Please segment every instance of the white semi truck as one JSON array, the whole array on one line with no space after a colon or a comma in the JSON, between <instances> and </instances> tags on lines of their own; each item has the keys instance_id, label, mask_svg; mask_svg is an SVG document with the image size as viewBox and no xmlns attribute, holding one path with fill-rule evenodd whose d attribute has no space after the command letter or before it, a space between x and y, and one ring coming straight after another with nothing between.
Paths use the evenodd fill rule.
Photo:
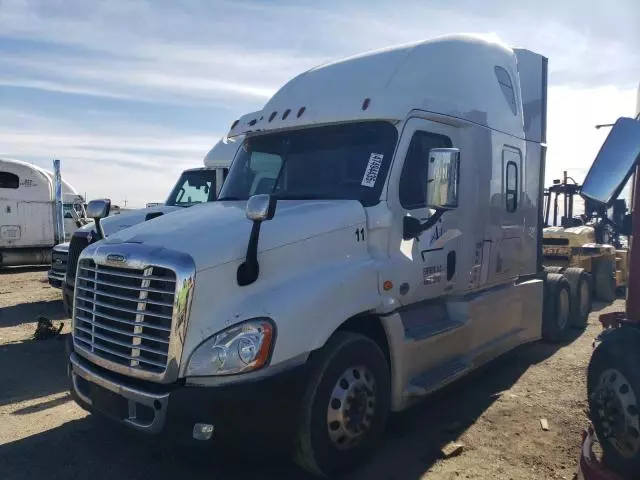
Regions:
<instances>
[{"instance_id":1,"label":"white semi truck","mask_svg":"<svg viewBox=\"0 0 640 480\"><path fill-rule=\"evenodd\" d=\"M470 36L453 35L359 55L310 70L292 79L269 100L262 110L235 121L228 136L246 135L217 201L130 227L84 249L78 263L68 371L73 398L85 409L106 415L140 431L203 443L238 442L239 446L282 444L291 448L298 463L315 474L330 475L353 468L371 452L382 436L389 412L400 410L517 346L542 337L554 342L566 338L577 293L562 274L547 274L542 267L542 201L545 155L547 59L535 53Z\"/></svg>"},{"instance_id":2,"label":"white semi truck","mask_svg":"<svg viewBox=\"0 0 640 480\"><path fill-rule=\"evenodd\" d=\"M111 215L101 220L102 234L108 236L121 230L161 215L200 203L212 201L216 199L236 151L242 140L222 139L208 152L204 159L204 166L183 171L169 194L165 203L142 209L128 211L117 215ZM65 306L69 311L73 290L73 284L77 259L83 248L96 239L96 226L92 223L77 230L71 241L59 244L54 247L51 260L51 267L48 273L48 281L51 286L62 289ZM69 270L69 281L65 286L65 278ZM72 260L69 265L70 251Z\"/></svg>"},{"instance_id":3,"label":"white semi truck","mask_svg":"<svg viewBox=\"0 0 640 480\"><path fill-rule=\"evenodd\" d=\"M55 174L30 163L17 160L0 158L0 267L8 266L48 264L51 260L51 253L53 246L68 239L82 221L84 216L84 200L70 184L60 178L60 201L61 211L57 211L56 186Z\"/></svg>"}]
</instances>

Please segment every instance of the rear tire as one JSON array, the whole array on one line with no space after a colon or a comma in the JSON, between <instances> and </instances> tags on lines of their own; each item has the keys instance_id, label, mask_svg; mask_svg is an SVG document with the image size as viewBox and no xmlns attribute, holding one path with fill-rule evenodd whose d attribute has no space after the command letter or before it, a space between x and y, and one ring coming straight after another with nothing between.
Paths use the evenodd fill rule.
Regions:
<instances>
[{"instance_id":1,"label":"rear tire","mask_svg":"<svg viewBox=\"0 0 640 480\"><path fill-rule=\"evenodd\" d=\"M599 259L594 262L593 274L596 298L602 301L609 303L613 302L616 298L616 293L615 262L608 259Z\"/></svg>"},{"instance_id":2,"label":"rear tire","mask_svg":"<svg viewBox=\"0 0 640 480\"><path fill-rule=\"evenodd\" d=\"M545 292L543 316L542 327L542 336L546 341L554 343L563 341L567 338L569 333L571 305L571 289L568 281L563 275L552 273L547 275L545 286Z\"/></svg>"},{"instance_id":3,"label":"rear tire","mask_svg":"<svg viewBox=\"0 0 640 480\"><path fill-rule=\"evenodd\" d=\"M567 279L571 288L571 303L570 326L574 328L585 329L588 322L588 317L592 308L591 285L591 281L588 274L581 268L572 267L565 270L564 275Z\"/></svg>"},{"instance_id":4,"label":"rear tire","mask_svg":"<svg viewBox=\"0 0 640 480\"><path fill-rule=\"evenodd\" d=\"M390 406L390 380L389 367L385 356L377 344L367 337L349 332L337 332L316 355L312 360L314 367L302 404L302 413L299 421L294 460L298 465L316 475L325 477L348 472L364 461L374 449L383 435Z\"/></svg>"},{"instance_id":5,"label":"rear tire","mask_svg":"<svg viewBox=\"0 0 640 480\"><path fill-rule=\"evenodd\" d=\"M604 342L597 346L592 355L588 369L587 386L590 416L603 451L603 458L605 465L626 478L640 478L640 420L637 403L640 399L640 372L637 367L640 362L637 342L626 343L613 340L615 345Z\"/></svg>"}]
</instances>

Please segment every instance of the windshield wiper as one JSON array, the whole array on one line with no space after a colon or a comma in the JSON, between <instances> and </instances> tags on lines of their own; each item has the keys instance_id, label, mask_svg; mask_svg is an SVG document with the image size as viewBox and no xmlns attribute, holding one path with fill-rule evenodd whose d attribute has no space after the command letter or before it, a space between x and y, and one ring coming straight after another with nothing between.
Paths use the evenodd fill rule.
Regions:
<instances>
[{"instance_id":1,"label":"windshield wiper","mask_svg":"<svg viewBox=\"0 0 640 480\"><path fill-rule=\"evenodd\" d=\"M221 201L237 201L246 200L237 197L227 196L225 197L220 197L216 200Z\"/></svg>"}]
</instances>

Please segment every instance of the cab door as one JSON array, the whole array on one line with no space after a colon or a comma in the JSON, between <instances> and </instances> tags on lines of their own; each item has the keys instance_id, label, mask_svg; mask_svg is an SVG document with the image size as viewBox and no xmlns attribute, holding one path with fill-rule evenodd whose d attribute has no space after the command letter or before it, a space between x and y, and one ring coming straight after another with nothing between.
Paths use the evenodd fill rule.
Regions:
<instances>
[{"instance_id":1,"label":"cab door","mask_svg":"<svg viewBox=\"0 0 640 480\"><path fill-rule=\"evenodd\" d=\"M390 237L390 259L395 271L390 275L397 290L396 298L401 305L399 312L405 332L406 349L404 354L406 371L412 385L423 388L428 386L419 384L428 381L424 373L436 369L445 379L454 376L459 367L459 359L468 350L463 325L449 315L446 296L454 292L456 283L462 283L457 260L460 231L458 210L446 211L437 222L414 238L408 240L403 238L403 217L415 217L424 224L436 213L426 206L427 189L435 187L429 183L430 149L459 146L459 128L423 119L413 118L405 124L395 157L388 190L388 204L393 211L394 225ZM460 170L464 170L464 157L460 158Z\"/></svg>"},{"instance_id":2,"label":"cab door","mask_svg":"<svg viewBox=\"0 0 640 480\"><path fill-rule=\"evenodd\" d=\"M408 121L403 131L390 180L389 195L389 204L394 211L397 227L392 236L389 255L398 262L407 284L400 298L401 304L408 305L439 297L447 292L456 274L456 254L455 250L457 241L456 228L451 229L456 215L455 211L445 213L429 228L421 232L417 239L403 240L403 217L414 217L424 224L431 218L435 211L427 207L426 200L429 173L428 164L429 151L434 148L447 148L455 145L458 138L458 128L422 119L414 118Z\"/></svg>"}]
</instances>

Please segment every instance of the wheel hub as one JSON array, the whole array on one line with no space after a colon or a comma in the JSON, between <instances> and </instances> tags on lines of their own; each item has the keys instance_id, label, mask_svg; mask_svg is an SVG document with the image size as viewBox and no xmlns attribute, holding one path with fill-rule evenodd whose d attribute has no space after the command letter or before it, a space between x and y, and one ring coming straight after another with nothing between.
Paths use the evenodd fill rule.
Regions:
<instances>
[{"instance_id":1,"label":"wheel hub","mask_svg":"<svg viewBox=\"0 0 640 480\"><path fill-rule=\"evenodd\" d=\"M640 450L640 418L639 420L635 393L622 373L616 369L609 369L601 374L597 388L592 395L596 406L596 414L603 427L605 437L623 458L630 458L638 454Z\"/></svg>"},{"instance_id":2,"label":"wheel hub","mask_svg":"<svg viewBox=\"0 0 640 480\"><path fill-rule=\"evenodd\" d=\"M370 371L363 366L356 366L348 369L338 378L330 397L327 412L327 426L330 440L337 449L347 450L356 446L370 429L375 409L375 380Z\"/></svg>"}]
</instances>

